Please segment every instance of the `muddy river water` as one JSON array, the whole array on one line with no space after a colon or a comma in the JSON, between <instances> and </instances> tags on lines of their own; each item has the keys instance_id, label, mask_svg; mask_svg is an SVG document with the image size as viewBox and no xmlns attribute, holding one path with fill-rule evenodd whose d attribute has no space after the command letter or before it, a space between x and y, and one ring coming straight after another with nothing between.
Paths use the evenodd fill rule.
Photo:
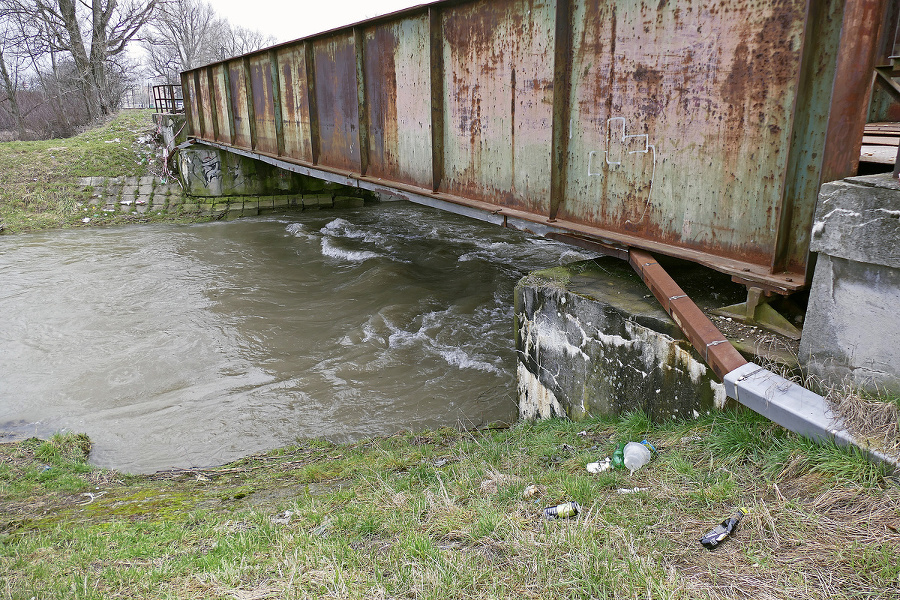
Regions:
<instances>
[{"instance_id":1,"label":"muddy river water","mask_svg":"<svg viewBox=\"0 0 900 600\"><path fill-rule=\"evenodd\" d=\"M123 228L69 230L0 237L0 440L66 430L88 433L95 444L90 460L96 465L137 473L176 467L209 466L313 436L345 441L401 430L442 426L473 426L515 419L512 298L515 282L529 271L587 257L564 245L419 206L396 202L349 210L324 210L195 225L146 225Z\"/></svg>"}]
</instances>

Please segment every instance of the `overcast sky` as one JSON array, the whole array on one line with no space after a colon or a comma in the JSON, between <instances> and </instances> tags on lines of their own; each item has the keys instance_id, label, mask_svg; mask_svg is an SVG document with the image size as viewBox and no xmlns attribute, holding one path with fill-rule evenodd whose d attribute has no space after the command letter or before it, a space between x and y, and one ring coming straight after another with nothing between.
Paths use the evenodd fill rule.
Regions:
<instances>
[{"instance_id":1,"label":"overcast sky","mask_svg":"<svg viewBox=\"0 0 900 600\"><path fill-rule=\"evenodd\" d=\"M288 41L421 4L427 4L430 0L211 0L212 5L220 16L227 18L230 23L257 30L275 37L277 42Z\"/></svg>"}]
</instances>

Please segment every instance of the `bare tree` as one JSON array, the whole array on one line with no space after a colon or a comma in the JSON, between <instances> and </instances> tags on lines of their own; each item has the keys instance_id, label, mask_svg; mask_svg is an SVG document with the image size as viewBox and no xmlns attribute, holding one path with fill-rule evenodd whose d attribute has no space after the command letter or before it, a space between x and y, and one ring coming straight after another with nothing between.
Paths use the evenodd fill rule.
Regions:
<instances>
[{"instance_id":1,"label":"bare tree","mask_svg":"<svg viewBox=\"0 0 900 600\"><path fill-rule=\"evenodd\" d=\"M178 83L180 72L236 55L241 54L274 44L275 39L259 32L232 25L225 19L218 16L210 3L203 0L167 0L161 7L145 34L143 45L148 57L147 63L152 75L163 79L168 83Z\"/></svg>"},{"instance_id":2,"label":"bare tree","mask_svg":"<svg viewBox=\"0 0 900 600\"><path fill-rule=\"evenodd\" d=\"M122 56L127 46L154 14L160 0L3 0L10 10L16 12L21 20L30 20L43 34L42 47L34 51L69 53L76 67L84 100L91 118L108 114L116 108L116 87L110 77L115 61Z\"/></svg>"},{"instance_id":3,"label":"bare tree","mask_svg":"<svg viewBox=\"0 0 900 600\"><path fill-rule=\"evenodd\" d=\"M18 77L21 58L18 54L6 49L13 46L14 30L14 22L4 8L0 15L0 90L3 94L0 98L0 103L8 103L9 108L19 139L26 139L26 126L23 113L18 100L19 82Z\"/></svg>"},{"instance_id":4,"label":"bare tree","mask_svg":"<svg viewBox=\"0 0 900 600\"><path fill-rule=\"evenodd\" d=\"M216 56L216 42L223 28L227 27L227 23L218 17L210 4L201 0L171 0L162 5L144 37L143 47L147 53L148 66L155 77L164 77L167 83L177 83L180 71L190 69L214 61Z\"/></svg>"},{"instance_id":5,"label":"bare tree","mask_svg":"<svg viewBox=\"0 0 900 600\"><path fill-rule=\"evenodd\" d=\"M270 35L266 35L258 31L252 30L239 26L229 26L228 30L223 32L220 43L219 50L219 59L223 59L248 53L269 46L274 45L276 41L274 37Z\"/></svg>"}]
</instances>

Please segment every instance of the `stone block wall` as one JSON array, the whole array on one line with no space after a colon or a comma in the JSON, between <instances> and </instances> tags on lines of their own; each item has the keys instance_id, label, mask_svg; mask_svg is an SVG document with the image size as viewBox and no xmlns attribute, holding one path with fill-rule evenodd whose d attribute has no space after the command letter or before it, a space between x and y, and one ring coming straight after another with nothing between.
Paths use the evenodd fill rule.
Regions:
<instances>
[{"instance_id":1,"label":"stone block wall","mask_svg":"<svg viewBox=\"0 0 900 600\"><path fill-rule=\"evenodd\" d=\"M887 174L851 178L823 185L817 205L811 241L811 250L818 253L800 348L800 359L808 373L831 385L840 385L847 382L866 389L900 393L900 320L896 317L900 302L900 183Z\"/></svg>"},{"instance_id":2,"label":"stone block wall","mask_svg":"<svg viewBox=\"0 0 900 600\"><path fill-rule=\"evenodd\" d=\"M81 180L82 187L91 193L90 203L95 209L108 213L142 214L153 213L183 215L231 219L289 210L305 210L325 208L348 208L361 206L366 202L364 198L337 195L334 190L310 191L294 194L249 196L197 197L186 195L178 181L171 179L166 181L153 177L118 177L114 178L88 177Z\"/></svg>"}]
</instances>

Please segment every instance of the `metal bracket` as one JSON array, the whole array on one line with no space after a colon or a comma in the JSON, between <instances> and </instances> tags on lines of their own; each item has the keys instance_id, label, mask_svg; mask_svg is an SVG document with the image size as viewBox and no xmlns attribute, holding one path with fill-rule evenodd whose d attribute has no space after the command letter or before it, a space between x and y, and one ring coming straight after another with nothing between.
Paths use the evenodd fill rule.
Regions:
<instances>
[{"instance_id":1,"label":"metal bracket","mask_svg":"<svg viewBox=\"0 0 900 600\"><path fill-rule=\"evenodd\" d=\"M801 331L767 303L772 299L759 287L748 287L748 294L746 302L724 307L711 311L715 314L732 318L742 323L754 325L785 336L791 339L799 340L801 336Z\"/></svg>"}]
</instances>

